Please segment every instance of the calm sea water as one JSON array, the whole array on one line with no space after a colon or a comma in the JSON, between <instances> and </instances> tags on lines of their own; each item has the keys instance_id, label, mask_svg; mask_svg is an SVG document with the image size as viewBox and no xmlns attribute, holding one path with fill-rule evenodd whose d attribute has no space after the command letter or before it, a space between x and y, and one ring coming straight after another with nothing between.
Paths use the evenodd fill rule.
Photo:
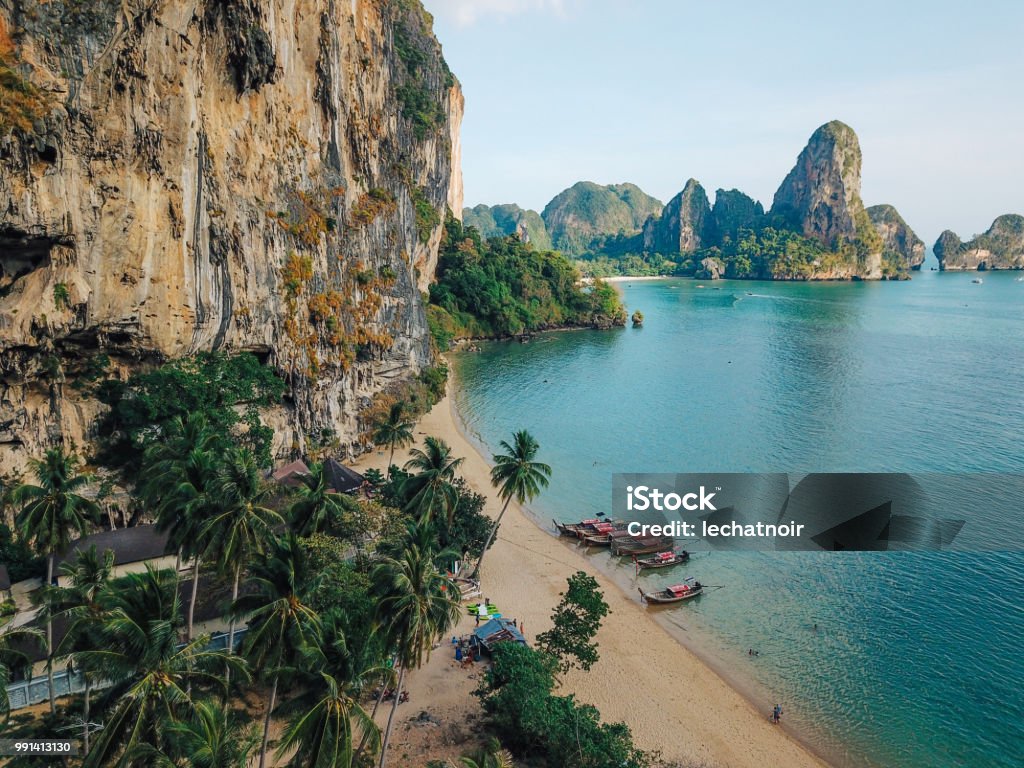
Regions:
<instances>
[{"instance_id":1,"label":"calm sea water","mask_svg":"<svg viewBox=\"0 0 1024 768\"><path fill-rule=\"evenodd\" d=\"M530 429L556 473L551 487L531 508L538 518L578 519L609 508L613 472L788 471L1024 472L1024 286L1019 273L987 274L981 286L970 282L974 275L924 273L909 283L814 284L670 281L623 283L627 305L646 315L643 329L550 334L526 344L498 343L456 357L459 409L470 431L491 448L517 428ZM847 765L927 768L1024 766L1024 555L1017 553L702 553L687 565L636 580L632 567L602 552L589 555L629 590L694 575L721 587L693 603L661 611L657 617L769 708L782 702L787 725L832 758ZM1024 541L1005 541L1006 549L1024 547ZM995 525L989 547L1002 540Z\"/></svg>"}]
</instances>

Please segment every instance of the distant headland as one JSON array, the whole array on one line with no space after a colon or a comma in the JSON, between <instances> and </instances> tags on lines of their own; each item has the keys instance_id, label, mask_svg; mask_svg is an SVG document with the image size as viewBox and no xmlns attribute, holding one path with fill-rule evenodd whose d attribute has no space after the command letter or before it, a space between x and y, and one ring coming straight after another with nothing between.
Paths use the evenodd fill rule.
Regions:
<instances>
[{"instance_id":1,"label":"distant headland","mask_svg":"<svg viewBox=\"0 0 1024 768\"><path fill-rule=\"evenodd\" d=\"M780 280L854 280L909 279L909 273L920 269L925 257L925 245L891 204L865 206L861 196L861 150L856 133L847 124L834 120L816 129L776 192L770 210L740 190L717 189L713 204L700 182L692 178L666 205L631 183L604 185L580 181L555 196L540 213L511 204L467 208L462 212L465 223L478 229L484 237L515 235L540 250L557 249L578 260L583 271L595 276L667 274L713 279L721 277ZM942 270L1024 269L1024 216L1008 215L998 217L988 231L965 243L953 232L946 230L933 248Z\"/></svg>"}]
</instances>

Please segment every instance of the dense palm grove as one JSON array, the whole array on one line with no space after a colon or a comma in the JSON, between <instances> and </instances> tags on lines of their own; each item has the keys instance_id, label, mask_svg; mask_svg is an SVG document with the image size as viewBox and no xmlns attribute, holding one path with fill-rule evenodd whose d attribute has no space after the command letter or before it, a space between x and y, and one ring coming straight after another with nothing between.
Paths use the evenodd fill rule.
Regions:
<instances>
[{"instance_id":1,"label":"dense palm grove","mask_svg":"<svg viewBox=\"0 0 1024 768\"><path fill-rule=\"evenodd\" d=\"M113 554L91 547L58 562L76 540L105 526L101 501L106 487L78 457L57 447L33 463L31 476L9 483L4 494L16 526L5 542L26 572L42 564L46 582L32 594L39 611L34 625L0 633L0 715L7 735L38 737L58 733L81 741L83 766L314 766L318 768L384 765L406 674L425 663L434 644L452 629L460 614L459 588L448 575L456 560L478 567L500 524L482 515L485 500L458 476L461 461L443 440L427 436L401 468L391 464L397 449L411 446L416 408L404 399L385 404L371 427L371 437L390 456L388 473L367 472L373 498L333 493L321 464L314 463L295 489L269 483L261 456L265 435L250 436L240 401L274 397L278 387L250 360L212 356L175 363L117 386L112 417L121 423L101 440L104 473L120 467L122 483L130 478L135 517L155 520L179 566L115 577ZM557 671L592 664L597 657L592 639L606 608L593 580L579 573L537 650L518 646L500 649L479 693L493 733L518 754L551 766L644 766L623 725L602 725L595 709L555 694ZM504 505L534 499L547 484L552 469L537 460L539 445L522 430L502 444L490 477ZM49 704L39 717L9 712L5 686L15 672L27 673L33 647L43 655L50 682ZM85 693L56 700L52 673L69 666L85 679ZM512 758L498 743L484 743L479 753L463 758L464 765L507 766ZM195 616L210 606L227 624L226 637L215 643ZM383 730L373 723L387 691L392 704ZM581 734L577 752L567 756L563 742L568 731ZM18 757L13 767L46 764L45 758ZM225 369L237 375L224 384Z\"/></svg>"}]
</instances>

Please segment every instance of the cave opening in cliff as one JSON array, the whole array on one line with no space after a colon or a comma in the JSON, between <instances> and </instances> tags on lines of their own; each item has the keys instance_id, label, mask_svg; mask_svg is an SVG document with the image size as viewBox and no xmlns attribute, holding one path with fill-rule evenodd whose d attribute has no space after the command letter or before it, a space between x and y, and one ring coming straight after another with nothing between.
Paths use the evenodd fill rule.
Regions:
<instances>
[{"instance_id":1,"label":"cave opening in cliff","mask_svg":"<svg viewBox=\"0 0 1024 768\"><path fill-rule=\"evenodd\" d=\"M14 228L0 229L0 295L5 294L18 279L34 271L50 265L50 252L55 243L51 237L33 235Z\"/></svg>"}]
</instances>

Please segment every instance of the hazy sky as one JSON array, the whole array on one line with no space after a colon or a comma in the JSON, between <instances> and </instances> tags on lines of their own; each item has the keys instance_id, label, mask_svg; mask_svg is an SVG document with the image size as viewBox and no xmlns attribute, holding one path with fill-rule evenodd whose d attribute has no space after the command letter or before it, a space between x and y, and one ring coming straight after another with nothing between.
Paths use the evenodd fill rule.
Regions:
<instances>
[{"instance_id":1,"label":"hazy sky","mask_svg":"<svg viewBox=\"0 0 1024 768\"><path fill-rule=\"evenodd\" d=\"M774 191L817 125L839 118L857 130L864 156L862 193L866 204L892 203L930 246L944 227L966 236L985 230L1000 213L1024 211L1024 1L869 0L851 3L824 0L460 0L425 0L447 59L464 86L463 163L467 204L513 202L539 210L558 192L581 178L602 183L631 181L666 202L693 175L709 190L738 187L770 206Z\"/></svg>"}]
</instances>

